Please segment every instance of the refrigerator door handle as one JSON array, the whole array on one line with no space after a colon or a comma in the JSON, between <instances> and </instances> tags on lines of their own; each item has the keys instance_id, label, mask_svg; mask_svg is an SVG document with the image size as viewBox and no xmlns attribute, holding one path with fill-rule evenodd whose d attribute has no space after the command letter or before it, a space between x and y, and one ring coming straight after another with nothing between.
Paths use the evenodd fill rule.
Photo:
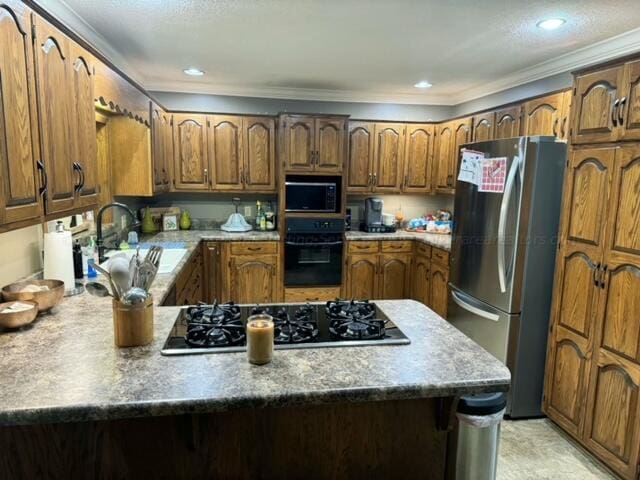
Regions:
<instances>
[{"instance_id":1,"label":"refrigerator door handle","mask_svg":"<svg viewBox=\"0 0 640 480\"><path fill-rule=\"evenodd\" d=\"M498 227L497 256L499 284L502 293L506 293L506 268L505 264L506 248L505 242L506 230L506 225L508 210L515 180L516 175L520 166L521 158L519 155L515 157L507 177L503 196L500 208L499 222Z\"/></svg>"},{"instance_id":2,"label":"refrigerator door handle","mask_svg":"<svg viewBox=\"0 0 640 480\"><path fill-rule=\"evenodd\" d=\"M467 302L461 298L460 294L453 290L451 290L451 294L452 298L457 305L466 310L483 318L497 322L500 318L499 315L485 310L475 306Z\"/></svg>"}]
</instances>

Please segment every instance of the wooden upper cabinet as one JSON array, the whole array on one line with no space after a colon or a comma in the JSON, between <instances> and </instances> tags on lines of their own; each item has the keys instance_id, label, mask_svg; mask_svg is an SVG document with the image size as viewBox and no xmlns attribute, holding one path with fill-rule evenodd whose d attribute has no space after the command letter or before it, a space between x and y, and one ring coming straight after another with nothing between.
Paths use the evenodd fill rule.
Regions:
<instances>
[{"instance_id":1,"label":"wooden upper cabinet","mask_svg":"<svg viewBox=\"0 0 640 480\"><path fill-rule=\"evenodd\" d=\"M160 107L151 102L151 126L152 148L153 180L153 186L154 192L160 191L164 189L164 182L163 171L165 163L165 149L164 145L165 139L163 120L163 113Z\"/></svg>"},{"instance_id":2,"label":"wooden upper cabinet","mask_svg":"<svg viewBox=\"0 0 640 480\"><path fill-rule=\"evenodd\" d=\"M42 213L42 208L39 188L44 179L40 180L36 169L40 168L40 173L44 175L42 164L38 167L39 157L37 115L31 37L31 12L18 0L5 0L0 6L0 136L4 141L0 145L0 225L37 219Z\"/></svg>"},{"instance_id":3,"label":"wooden upper cabinet","mask_svg":"<svg viewBox=\"0 0 640 480\"><path fill-rule=\"evenodd\" d=\"M523 135L530 136L540 135L551 136L560 136L561 125L563 117L563 101L564 97L563 93L559 93L528 101L523 104Z\"/></svg>"},{"instance_id":4,"label":"wooden upper cabinet","mask_svg":"<svg viewBox=\"0 0 640 480\"><path fill-rule=\"evenodd\" d=\"M95 123L95 113L93 83L94 75L93 58L89 53L73 42L69 42L69 46L71 62L71 70L73 81L71 120L74 134L74 156L76 169L81 178L77 188L78 206L89 207L97 204L98 188L97 139Z\"/></svg>"},{"instance_id":5,"label":"wooden upper cabinet","mask_svg":"<svg viewBox=\"0 0 640 480\"><path fill-rule=\"evenodd\" d=\"M497 139L511 138L520 136L521 114L521 105L502 109L495 112L495 129L494 138Z\"/></svg>"},{"instance_id":6,"label":"wooden upper cabinet","mask_svg":"<svg viewBox=\"0 0 640 480\"><path fill-rule=\"evenodd\" d=\"M406 298L410 295L412 254L381 254L379 261L380 274L379 285L378 299L401 299Z\"/></svg>"},{"instance_id":7,"label":"wooden upper cabinet","mask_svg":"<svg viewBox=\"0 0 640 480\"><path fill-rule=\"evenodd\" d=\"M445 123L436 126L436 146L434 158L435 180L435 188L438 193L452 193L454 187L453 176L451 169L452 164L451 159L454 143L454 132L452 123Z\"/></svg>"},{"instance_id":8,"label":"wooden upper cabinet","mask_svg":"<svg viewBox=\"0 0 640 480\"><path fill-rule=\"evenodd\" d=\"M452 174L451 185L454 189L456 182L460 160L460 149L462 145L472 142L472 118L465 118L463 119L459 119L453 122L454 136L454 142L451 154L449 170Z\"/></svg>"},{"instance_id":9,"label":"wooden upper cabinet","mask_svg":"<svg viewBox=\"0 0 640 480\"><path fill-rule=\"evenodd\" d=\"M242 116L232 116L214 115L207 118L208 132L208 154L212 171L212 181L213 189L220 190L242 190L244 185L244 177L245 173L243 168L244 156L243 147Z\"/></svg>"},{"instance_id":10,"label":"wooden upper cabinet","mask_svg":"<svg viewBox=\"0 0 640 480\"><path fill-rule=\"evenodd\" d=\"M374 132L375 138L374 151L375 165L372 182L374 191L379 192L399 192L401 187L404 155L405 147L405 124L376 123Z\"/></svg>"},{"instance_id":11,"label":"wooden upper cabinet","mask_svg":"<svg viewBox=\"0 0 640 480\"><path fill-rule=\"evenodd\" d=\"M625 96L620 101L618 120L622 129L620 138L626 140L636 140L640 139L640 60L636 60L625 65L624 88Z\"/></svg>"},{"instance_id":12,"label":"wooden upper cabinet","mask_svg":"<svg viewBox=\"0 0 640 480\"><path fill-rule=\"evenodd\" d=\"M174 140L174 184L176 189L191 190L208 190L210 186L210 169L208 159L206 135L206 119L205 115L175 114L173 122Z\"/></svg>"},{"instance_id":13,"label":"wooden upper cabinet","mask_svg":"<svg viewBox=\"0 0 640 480\"><path fill-rule=\"evenodd\" d=\"M616 149L615 171L613 177L613 194L609 204L612 210L608 215L610 222L607 228L607 249L612 255L616 255L621 261L626 261L632 264L640 265L640 225L639 221L640 199L640 147L636 145L629 145Z\"/></svg>"},{"instance_id":14,"label":"wooden upper cabinet","mask_svg":"<svg viewBox=\"0 0 640 480\"><path fill-rule=\"evenodd\" d=\"M617 108L619 104L620 92L624 82L624 66L619 66L596 72L579 75L575 78L572 112L572 135L571 139L573 144L593 143L615 141L618 136L618 123Z\"/></svg>"},{"instance_id":15,"label":"wooden upper cabinet","mask_svg":"<svg viewBox=\"0 0 640 480\"><path fill-rule=\"evenodd\" d=\"M473 116L473 142L487 141L495 139L495 111Z\"/></svg>"},{"instance_id":16,"label":"wooden upper cabinet","mask_svg":"<svg viewBox=\"0 0 640 480\"><path fill-rule=\"evenodd\" d=\"M315 138L316 142L315 157L315 165L314 169L317 171L324 171L334 173L341 173L344 161L345 144L345 125L346 121L343 119L331 119L319 118L315 120Z\"/></svg>"},{"instance_id":17,"label":"wooden upper cabinet","mask_svg":"<svg viewBox=\"0 0 640 480\"><path fill-rule=\"evenodd\" d=\"M276 187L275 133L275 120L271 117L243 117L243 124L244 177L246 190L275 191Z\"/></svg>"},{"instance_id":18,"label":"wooden upper cabinet","mask_svg":"<svg viewBox=\"0 0 640 480\"><path fill-rule=\"evenodd\" d=\"M348 153L347 166L348 175L347 192L354 193L370 192L372 188L372 179L374 164L374 123L350 121L348 131Z\"/></svg>"},{"instance_id":19,"label":"wooden upper cabinet","mask_svg":"<svg viewBox=\"0 0 640 480\"><path fill-rule=\"evenodd\" d=\"M76 205L76 190L80 183L80 174L74 164L74 133L76 126L71 124L71 114L73 106L71 75L72 66L68 40L61 32L36 15L35 20L36 35L35 46L37 91L42 151L42 157L46 172L45 208L48 215L72 210ZM91 126L95 125L96 120L92 119Z\"/></svg>"},{"instance_id":20,"label":"wooden upper cabinet","mask_svg":"<svg viewBox=\"0 0 640 480\"><path fill-rule=\"evenodd\" d=\"M298 172L306 172L341 173L345 159L346 139L346 118L326 117L318 117L303 115L283 115L281 118L282 136L284 143L282 151L284 156L284 166L287 171Z\"/></svg>"},{"instance_id":21,"label":"wooden upper cabinet","mask_svg":"<svg viewBox=\"0 0 640 480\"><path fill-rule=\"evenodd\" d=\"M286 170L291 171L313 171L314 167L315 133L314 129L315 125L314 118L303 116L285 116L283 120L284 152L285 157L284 161Z\"/></svg>"},{"instance_id":22,"label":"wooden upper cabinet","mask_svg":"<svg viewBox=\"0 0 640 480\"><path fill-rule=\"evenodd\" d=\"M162 172L163 181L167 188L170 188L171 178L171 173L173 169L174 149L173 122L173 115L169 113L164 112L161 118L162 122L162 126L164 154L164 162Z\"/></svg>"},{"instance_id":23,"label":"wooden upper cabinet","mask_svg":"<svg viewBox=\"0 0 640 480\"><path fill-rule=\"evenodd\" d=\"M425 193L430 191L432 187L433 155L435 131L434 125L428 124L408 124L406 128L406 140L404 170L404 178L402 191L413 193Z\"/></svg>"}]
</instances>

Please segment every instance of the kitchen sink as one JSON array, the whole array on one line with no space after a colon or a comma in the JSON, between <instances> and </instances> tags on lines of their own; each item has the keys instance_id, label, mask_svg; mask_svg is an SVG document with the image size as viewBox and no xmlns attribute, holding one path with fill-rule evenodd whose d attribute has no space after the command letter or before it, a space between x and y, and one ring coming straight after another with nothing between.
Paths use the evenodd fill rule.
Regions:
<instances>
[{"instance_id":1,"label":"kitchen sink","mask_svg":"<svg viewBox=\"0 0 640 480\"><path fill-rule=\"evenodd\" d=\"M165 248L162 254L159 267L158 274L165 274L173 272L177 266L184 257L187 252L187 248ZM104 254L108 258L119 253L123 254L130 258L135 255L136 249L131 249L129 250L109 250ZM102 268L109 269L109 259L101 264ZM140 249L140 255L144 258L148 251L148 249Z\"/></svg>"}]
</instances>

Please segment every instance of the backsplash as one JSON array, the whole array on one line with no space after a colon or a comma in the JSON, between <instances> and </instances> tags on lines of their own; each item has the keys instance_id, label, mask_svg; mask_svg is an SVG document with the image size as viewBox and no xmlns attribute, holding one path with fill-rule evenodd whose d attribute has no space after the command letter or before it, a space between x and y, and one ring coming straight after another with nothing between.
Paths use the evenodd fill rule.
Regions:
<instances>
[{"instance_id":1,"label":"backsplash","mask_svg":"<svg viewBox=\"0 0 640 480\"><path fill-rule=\"evenodd\" d=\"M431 213L440 209L444 209L453 212L454 197L451 195L411 195L407 194L399 195L349 195L347 198L347 207L351 208L352 220L352 229L358 229L359 223L364 216L364 206L366 198L371 197L382 198L384 201L384 207L383 211L386 213L395 214L398 209L401 209L406 220L422 216L426 213Z\"/></svg>"}]
</instances>

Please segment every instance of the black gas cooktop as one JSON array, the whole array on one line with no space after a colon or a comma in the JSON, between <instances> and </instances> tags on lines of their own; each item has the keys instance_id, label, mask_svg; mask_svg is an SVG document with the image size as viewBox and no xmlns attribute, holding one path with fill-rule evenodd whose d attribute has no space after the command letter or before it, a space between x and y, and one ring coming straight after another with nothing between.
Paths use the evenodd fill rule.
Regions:
<instances>
[{"instance_id":1,"label":"black gas cooktop","mask_svg":"<svg viewBox=\"0 0 640 480\"><path fill-rule=\"evenodd\" d=\"M274 335L275 349L338 347L376 345L392 345L409 344L410 340L402 332L374 303L366 301L346 301L338 300L321 304L257 305L237 305L233 303L191 306L182 308L162 350L162 355L178 355L208 353L240 352L246 349L245 325L249 316L258 313L266 313L273 318L275 328Z\"/></svg>"}]
</instances>

